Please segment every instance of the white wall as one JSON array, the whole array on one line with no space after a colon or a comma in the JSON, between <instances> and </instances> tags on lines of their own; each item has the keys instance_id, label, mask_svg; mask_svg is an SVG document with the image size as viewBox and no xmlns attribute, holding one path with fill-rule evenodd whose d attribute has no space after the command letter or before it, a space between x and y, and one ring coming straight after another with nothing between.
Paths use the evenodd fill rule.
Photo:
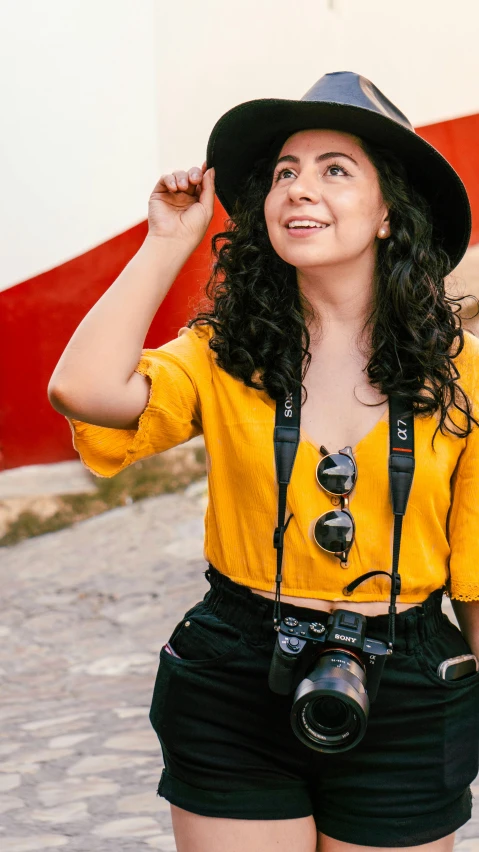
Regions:
<instances>
[{"instance_id":1,"label":"white wall","mask_svg":"<svg viewBox=\"0 0 479 852\"><path fill-rule=\"evenodd\" d=\"M191 0L157 3L158 30L162 66L165 70L160 101L162 109L162 155L165 168L183 168L203 161L209 133L217 119L228 109L240 102L263 97L300 98L323 73L346 70L357 72L372 80L408 117L415 126L479 112L479 0L296 0L204 0L197 4Z\"/></svg>"},{"instance_id":2,"label":"white wall","mask_svg":"<svg viewBox=\"0 0 479 852\"><path fill-rule=\"evenodd\" d=\"M155 0L2 0L0 30L1 128L0 139L0 181L2 200L0 207L0 290L82 253L146 217L151 184L158 167L157 58L153 8Z\"/></svg>"},{"instance_id":3,"label":"white wall","mask_svg":"<svg viewBox=\"0 0 479 852\"><path fill-rule=\"evenodd\" d=\"M91 0L1 0L0 69L2 113L0 175L3 203L0 207L0 290L86 251L147 217L148 197L161 172L203 163L208 136L218 117L239 102L260 97L300 98L321 75L330 71L353 70L371 79L417 126L479 111L479 0L315 0Z\"/></svg>"}]
</instances>

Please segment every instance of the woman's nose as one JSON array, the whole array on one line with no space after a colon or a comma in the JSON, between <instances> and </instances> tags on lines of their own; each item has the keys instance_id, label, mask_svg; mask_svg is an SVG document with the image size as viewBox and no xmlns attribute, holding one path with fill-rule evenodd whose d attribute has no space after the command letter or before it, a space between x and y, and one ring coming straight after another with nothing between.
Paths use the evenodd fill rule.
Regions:
<instances>
[{"instance_id":1,"label":"woman's nose","mask_svg":"<svg viewBox=\"0 0 479 852\"><path fill-rule=\"evenodd\" d=\"M290 182L289 191L290 199L297 201L305 200L307 201L316 202L319 200L321 193L320 187L317 175L313 176L309 175L303 172Z\"/></svg>"}]
</instances>

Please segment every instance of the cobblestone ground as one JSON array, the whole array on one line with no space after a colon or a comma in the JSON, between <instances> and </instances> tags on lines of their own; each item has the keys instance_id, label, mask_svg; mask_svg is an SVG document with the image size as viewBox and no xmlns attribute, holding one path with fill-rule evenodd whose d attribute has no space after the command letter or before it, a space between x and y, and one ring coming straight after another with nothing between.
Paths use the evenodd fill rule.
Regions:
<instances>
[{"instance_id":1,"label":"cobblestone ground","mask_svg":"<svg viewBox=\"0 0 479 852\"><path fill-rule=\"evenodd\" d=\"M25 852L62 847L70 852L138 852L143 849L175 851L168 804L155 793L161 770L161 752L147 717L160 647L186 609L203 596L208 586L203 574L206 567L202 557L204 500L199 482L182 495L163 495L112 511L62 531L30 540L1 551L0 579L3 599L0 610L0 846L6 852ZM458 835L455 852L479 852L479 816L478 812Z\"/></svg>"}]
</instances>

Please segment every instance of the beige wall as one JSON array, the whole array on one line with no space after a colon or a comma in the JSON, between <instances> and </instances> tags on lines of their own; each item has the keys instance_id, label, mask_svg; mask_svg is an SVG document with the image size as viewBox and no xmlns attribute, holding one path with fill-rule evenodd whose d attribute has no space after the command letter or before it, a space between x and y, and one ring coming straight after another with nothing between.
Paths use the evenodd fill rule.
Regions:
<instances>
[{"instance_id":1,"label":"beige wall","mask_svg":"<svg viewBox=\"0 0 479 852\"><path fill-rule=\"evenodd\" d=\"M197 6L190 0L177 0L156 5L162 69L166 69L160 94L162 163L168 168L180 168L197 162L203 157L210 129L223 112L240 102L261 97L300 98L320 76L327 72L344 70L355 71L369 78L418 126L479 111L479 4L478 0L364 0L239 0L235 4L219 0L205 0Z\"/></svg>"},{"instance_id":2,"label":"beige wall","mask_svg":"<svg viewBox=\"0 0 479 852\"><path fill-rule=\"evenodd\" d=\"M2 0L2 27L0 31L0 79L2 83L2 121L0 175L3 202L0 211L0 290L78 255L146 218L148 197L161 172L202 163L211 129L222 113L241 101L261 97L299 98L324 72L350 69L371 78L418 126L479 111L478 0L350 0L179 0Z\"/></svg>"},{"instance_id":3,"label":"beige wall","mask_svg":"<svg viewBox=\"0 0 479 852\"><path fill-rule=\"evenodd\" d=\"M2 197L0 208L0 290L79 254L145 218L152 181L158 169L157 46L153 25L155 0L3 0L0 33L0 69L2 116L0 142L0 178Z\"/></svg>"}]
</instances>

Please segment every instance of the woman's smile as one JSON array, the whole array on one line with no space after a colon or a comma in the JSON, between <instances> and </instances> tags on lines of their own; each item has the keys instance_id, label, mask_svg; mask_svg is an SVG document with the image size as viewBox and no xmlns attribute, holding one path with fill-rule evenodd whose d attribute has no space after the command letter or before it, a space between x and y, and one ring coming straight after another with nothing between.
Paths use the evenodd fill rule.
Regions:
<instances>
[{"instance_id":1,"label":"woman's smile","mask_svg":"<svg viewBox=\"0 0 479 852\"><path fill-rule=\"evenodd\" d=\"M317 225L311 226L303 225L305 226L297 225L287 225L286 228L288 235L294 238L301 238L315 236L319 234L324 232L330 225Z\"/></svg>"}]
</instances>

